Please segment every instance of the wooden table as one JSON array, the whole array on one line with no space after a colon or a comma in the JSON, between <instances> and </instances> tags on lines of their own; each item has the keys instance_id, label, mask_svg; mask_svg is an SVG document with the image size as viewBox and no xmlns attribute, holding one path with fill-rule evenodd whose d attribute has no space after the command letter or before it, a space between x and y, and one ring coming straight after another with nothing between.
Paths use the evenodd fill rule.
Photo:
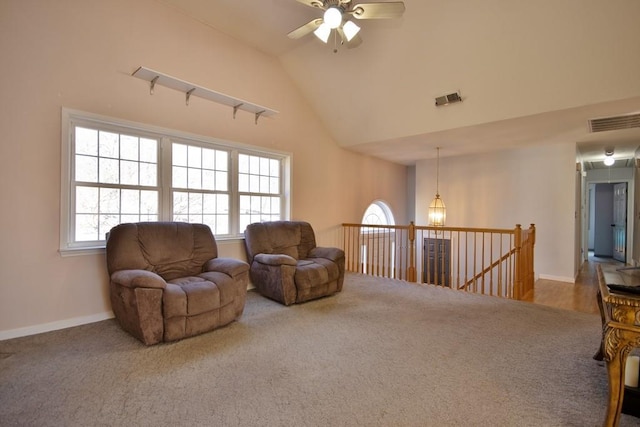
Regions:
<instances>
[{"instance_id":1,"label":"wooden table","mask_svg":"<svg viewBox=\"0 0 640 427\"><path fill-rule=\"evenodd\" d=\"M640 297L632 294L610 292L606 284L640 285L640 269L603 270L599 264L597 268L599 288L598 295L598 302L602 318L603 332L601 346L594 359L606 361L609 389L609 401L604 426L618 426L620 419L625 387L624 383L626 359L632 349L640 346Z\"/></svg>"}]
</instances>

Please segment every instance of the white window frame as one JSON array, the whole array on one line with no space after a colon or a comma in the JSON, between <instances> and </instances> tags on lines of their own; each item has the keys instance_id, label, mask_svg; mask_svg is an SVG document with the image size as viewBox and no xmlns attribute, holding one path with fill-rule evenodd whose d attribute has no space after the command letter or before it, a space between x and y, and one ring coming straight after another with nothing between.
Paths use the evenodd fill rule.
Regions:
<instances>
[{"instance_id":1,"label":"white window frame","mask_svg":"<svg viewBox=\"0 0 640 427\"><path fill-rule=\"evenodd\" d=\"M158 157L159 221L171 221L173 217L172 206L171 149L172 142L229 151L229 188L230 204L229 208L230 222L228 235L216 235L216 240L237 240L243 238L243 230L239 230L240 216L238 185L238 154L246 154L280 160L281 170L280 211L282 220L290 219L292 154L287 152L263 149L259 147L216 139L175 130L85 112L62 107L61 118L61 184L60 245L59 250L62 256L103 253L105 245L104 240L91 242L76 242L72 240L75 221L74 197L72 191L74 185L73 181L74 155L72 141L75 126L89 126L103 130L109 130L121 133L131 132L160 140Z\"/></svg>"},{"instance_id":2,"label":"white window frame","mask_svg":"<svg viewBox=\"0 0 640 427\"><path fill-rule=\"evenodd\" d=\"M361 222L362 224L383 225L395 225L395 220L391 209L389 205L385 202L381 200L375 200L368 206L363 215ZM379 218L379 222L367 222L367 218L371 215L373 210L379 210L383 213L383 217L376 215L377 218ZM362 227L362 233L368 233L371 229L366 227Z\"/></svg>"},{"instance_id":3,"label":"white window frame","mask_svg":"<svg viewBox=\"0 0 640 427\"><path fill-rule=\"evenodd\" d=\"M363 267L363 272L368 275L368 269L369 263L367 262L369 249L368 245L369 237L362 238L362 236L375 236L379 229L371 227L366 227L367 224L383 226L391 226L395 225L395 221L392 210L388 204L382 200L375 200L368 206L363 215L361 222L365 226L361 227L361 239L363 243L360 245L361 257L360 262ZM391 255L390 255L392 262L388 265L393 276L395 273L395 251L396 247L395 240L395 231L389 231L390 235L394 236L391 245ZM373 216L379 220L375 222L368 222L367 219ZM375 211L381 211L382 217L377 215Z\"/></svg>"}]
</instances>

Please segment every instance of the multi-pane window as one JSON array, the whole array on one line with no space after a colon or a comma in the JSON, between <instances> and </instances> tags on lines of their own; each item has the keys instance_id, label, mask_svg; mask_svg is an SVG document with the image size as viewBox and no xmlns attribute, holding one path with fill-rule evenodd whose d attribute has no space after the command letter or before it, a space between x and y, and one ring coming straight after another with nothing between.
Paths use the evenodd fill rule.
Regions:
<instances>
[{"instance_id":1,"label":"multi-pane window","mask_svg":"<svg viewBox=\"0 0 640 427\"><path fill-rule=\"evenodd\" d=\"M112 227L122 222L158 221L158 140L129 134L76 126L74 134L74 174L75 226L73 233L75 242L101 241Z\"/></svg>"},{"instance_id":2,"label":"multi-pane window","mask_svg":"<svg viewBox=\"0 0 640 427\"><path fill-rule=\"evenodd\" d=\"M241 236L247 225L251 222L286 219L288 163L288 155L184 135L179 132L109 119L63 110L63 127L70 137L63 143L61 251L103 246L108 230L120 223L146 221L178 221L208 224L217 238Z\"/></svg>"},{"instance_id":3,"label":"multi-pane window","mask_svg":"<svg viewBox=\"0 0 640 427\"><path fill-rule=\"evenodd\" d=\"M178 221L208 224L215 235L228 235L230 227L229 170L229 153L225 151L178 143L173 142L172 147L172 185L173 207L173 220Z\"/></svg>"},{"instance_id":4,"label":"multi-pane window","mask_svg":"<svg viewBox=\"0 0 640 427\"><path fill-rule=\"evenodd\" d=\"M238 186L240 205L240 227L243 231L249 223L277 220L281 217L282 194L281 179L281 161L271 158L253 155L239 154L238 161Z\"/></svg>"}]
</instances>

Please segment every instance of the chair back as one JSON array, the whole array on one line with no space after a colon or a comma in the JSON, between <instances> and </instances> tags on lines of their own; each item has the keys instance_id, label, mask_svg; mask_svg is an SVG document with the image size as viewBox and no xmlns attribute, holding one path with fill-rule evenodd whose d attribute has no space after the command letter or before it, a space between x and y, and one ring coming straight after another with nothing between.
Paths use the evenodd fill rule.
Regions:
<instances>
[{"instance_id":1,"label":"chair back","mask_svg":"<svg viewBox=\"0 0 640 427\"><path fill-rule=\"evenodd\" d=\"M245 243L248 261L251 265L254 256L260 253L273 254L286 254L298 260L307 258L309 251L316 247L315 235L311 226L308 222L300 221L273 221L249 224L245 231Z\"/></svg>"},{"instance_id":2,"label":"chair back","mask_svg":"<svg viewBox=\"0 0 640 427\"><path fill-rule=\"evenodd\" d=\"M119 270L134 269L148 270L156 273L168 281L176 278L200 274L206 262L218 256L216 241L209 227L203 224L193 224L177 222L143 222L139 223L125 223L112 228L107 239L106 251L107 257L107 266L109 274Z\"/></svg>"}]
</instances>

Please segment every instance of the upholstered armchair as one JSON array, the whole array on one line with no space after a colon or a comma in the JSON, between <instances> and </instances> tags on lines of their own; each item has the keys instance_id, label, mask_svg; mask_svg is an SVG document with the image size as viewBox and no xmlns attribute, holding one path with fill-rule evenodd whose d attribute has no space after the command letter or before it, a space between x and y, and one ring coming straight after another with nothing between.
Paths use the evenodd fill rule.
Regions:
<instances>
[{"instance_id":1,"label":"upholstered armchair","mask_svg":"<svg viewBox=\"0 0 640 427\"><path fill-rule=\"evenodd\" d=\"M244 308L248 283L248 264L240 260L218 257L216 241L209 227L205 225L170 222L122 223L109 232L106 246L107 266L110 277L110 298L114 314L121 327L146 345L150 345L165 341L173 341L203 333L225 325L240 317Z\"/></svg>"},{"instance_id":2,"label":"upholstered armchair","mask_svg":"<svg viewBox=\"0 0 640 427\"><path fill-rule=\"evenodd\" d=\"M344 251L338 248L316 247L315 235L310 223L299 221L275 221L250 224L245 231L245 242L250 270L251 282L262 295L286 305L303 302L333 294L342 290L345 267L345 258Z\"/></svg>"}]
</instances>

